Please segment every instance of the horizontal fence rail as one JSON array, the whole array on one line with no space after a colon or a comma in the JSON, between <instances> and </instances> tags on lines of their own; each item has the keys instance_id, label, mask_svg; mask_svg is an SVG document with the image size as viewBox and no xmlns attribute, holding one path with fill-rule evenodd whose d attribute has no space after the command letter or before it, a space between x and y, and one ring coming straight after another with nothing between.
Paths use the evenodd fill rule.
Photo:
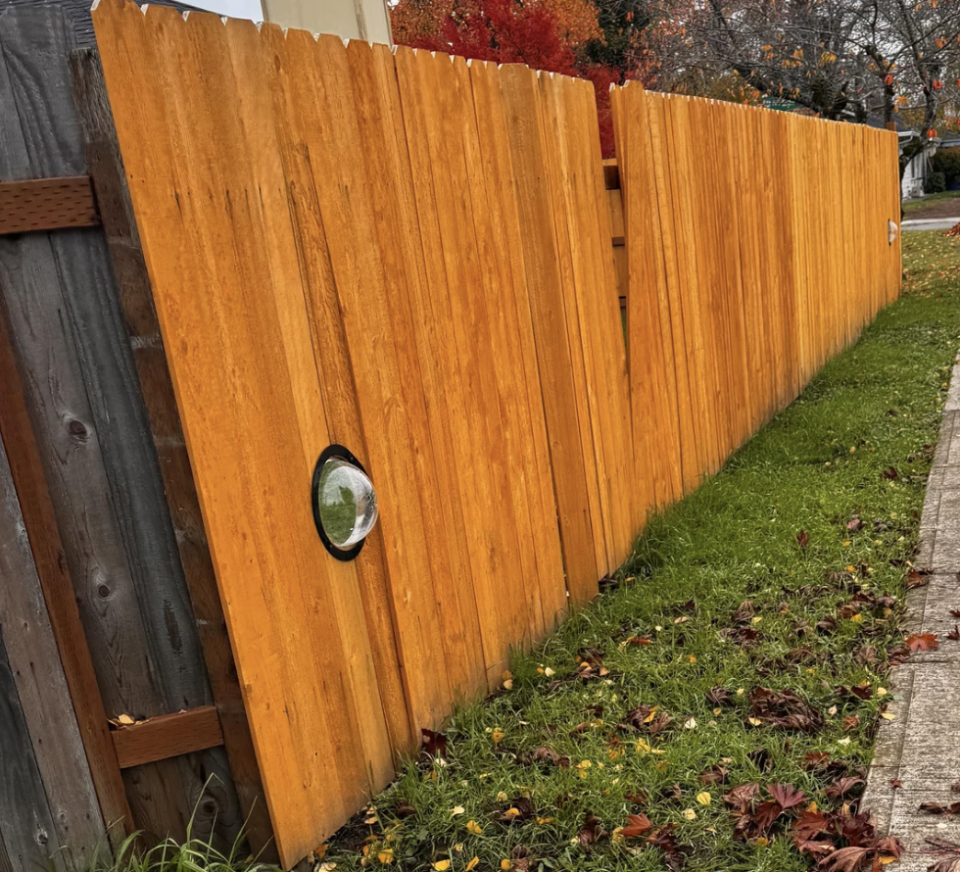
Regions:
<instances>
[{"instance_id":1,"label":"horizontal fence rail","mask_svg":"<svg viewBox=\"0 0 960 872\"><path fill-rule=\"evenodd\" d=\"M614 93L620 174L602 164L593 87L584 81L435 55L196 14L102 0L93 14L106 84L271 818L284 864L300 860L393 776L396 755L414 749L423 728L436 728L458 702L498 687L512 649L540 641L570 609L595 597L599 579L622 564L649 515L677 499L718 467L899 289L899 242L888 243L887 222L898 218L895 134L709 102L667 98L631 85ZM333 561L314 530L309 487L316 459L330 443L346 445L361 461L377 487L381 518L355 562ZM619 297L626 295L626 343Z\"/></svg>"}]
</instances>

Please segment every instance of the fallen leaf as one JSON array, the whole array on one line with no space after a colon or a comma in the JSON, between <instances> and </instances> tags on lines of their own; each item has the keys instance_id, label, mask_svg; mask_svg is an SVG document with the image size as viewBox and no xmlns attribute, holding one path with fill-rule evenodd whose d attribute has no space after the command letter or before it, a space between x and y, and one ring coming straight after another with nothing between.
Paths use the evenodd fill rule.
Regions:
<instances>
[{"instance_id":1,"label":"fallen leaf","mask_svg":"<svg viewBox=\"0 0 960 872\"><path fill-rule=\"evenodd\" d=\"M682 815L686 820L691 821L695 820L697 817L696 810L690 808L683 811Z\"/></svg>"},{"instance_id":2,"label":"fallen leaf","mask_svg":"<svg viewBox=\"0 0 960 872\"><path fill-rule=\"evenodd\" d=\"M481 827L477 823L475 820L470 820L466 825L466 829L471 833L475 835L481 835L483 831Z\"/></svg>"},{"instance_id":3,"label":"fallen leaf","mask_svg":"<svg viewBox=\"0 0 960 872\"><path fill-rule=\"evenodd\" d=\"M627 823L620 831L620 836L625 839L636 838L645 835L648 831L652 829L652 824L645 814L636 815L632 814L627 816Z\"/></svg>"},{"instance_id":4,"label":"fallen leaf","mask_svg":"<svg viewBox=\"0 0 960 872\"><path fill-rule=\"evenodd\" d=\"M478 856L474 856L465 866L466 872L470 872L478 866L480 861Z\"/></svg>"},{"instance_id":5,"label":"fallen leaf","mask_svg":"<svg viewBox=\"0 0 960 872\"><path fill-rule=\"evenodd\" d=\"M935 634L926 633L924 634L914 634L908 637L905 641L906 647L911 651L921 651L936 650L940 647Z\"/></svg>"},{"instance_id":6,"label":"fallen leaf","mask_svg":"<svg viewBox=\"0 0 960 872\"><path fill-rule=\"evenodd\" d=\"M435 862L432 867L437 872L445 872L450 869L451 865L451 861L448 859L444 859Z\"/></svg>"},{"instance_id":7,"label":"fallen leaf","mask_svg":"<svg viewBox=\"0 0 960 872\"><path fill-rule=\"evenodd\" d=\"M768 788L771 795L784 811L802 804L808 799L802 791L797 790L793 785L777 783Z\"/></svg>"},{"instance_id":8,"label":"fallen leaf","mask_svg":"<svg viewBox=\"0 0 960 872\"><path fill-rule=\"evenodd\" d=\"M810 537L805 531L802 530L797 534L796 539L802 549L808 546Z\"/></svg>"},{"instance_id":9,"label":"fallen leaf","mask_svg":"<svg viewBox=\"0 0 960 872\"><path fill-rule=\"evenodd\" d=\"M602 822L598 817L591 813L587 812L583 826L578 833L577 839L582 847L589 847L609 834L602 828Z\"/></svg>"},{"instance_id":10,"label":"fallen leaf","mask_svg":"<svg viewBox=\"0 0 960 872\"><path fill-rule=\"evenodd\" d=\"M428 729L421 729L422 741L421 755L430 758L445 757L447 750L447 737L442 733L432 731Z\"/></svg>"},{"instance_id":11,"label":"fallen leaf","mask_svg":"<svg viewBox=\"0 0 960 872\"><path fill-rule=\"evenodd\" d=\"M712 801L712 797L710 793L705 791L697 794L696 799L698 803L705 806L709 806Z\"/></svg>"},{"instance_id":12,"label":"fallen leaf","mask_svg":"<svg viewBox=\"0 0 960 872\"><path fill-rule=\"evenodd\" d=\"M492 730L492 739L494 743L499 743L506 735L504 731L501 728L497 727Z\"/></svg>"}]
</instances>

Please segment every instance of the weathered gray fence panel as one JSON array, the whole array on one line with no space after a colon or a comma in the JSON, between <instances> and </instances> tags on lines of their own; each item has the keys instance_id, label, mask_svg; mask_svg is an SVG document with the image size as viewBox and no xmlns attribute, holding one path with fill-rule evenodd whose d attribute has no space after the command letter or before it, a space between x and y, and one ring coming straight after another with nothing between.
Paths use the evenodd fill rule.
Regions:
<instances>
[{"instance_id":1,"label":"weathered gray fence panel","mask_svg":"<svg viewBox=\"0 0 960 872\"><path fill-rule=\"evenodd\" d=\"M15 349L27 379L28 401L100 687L108 713L152 716L212 702L152 443L101 232L87 229L0 239L0 289L8 308ZM9 180L85 173L83 147L73 105L68 60L73 38L57 8L9 8L0 18L0 178ZM131 806L139 825L180 835L209 775L214 777L197 815L195 832L202 834L215 819L218 833L231 840L243 821L222 748L125 772Z\"/></svg>"},{"instance_id":2,"label":"weathered gray fence panel","mask_svg":"<svg viewBox=\"0 0 960 872\"><path fill-rule=\"evenodd\" d=\"M0 769L2 773L2 788L0 792L0 831L10 862L15 870L26 870L39 867L48 868L52 854L57 848L57 833L27 729L15 683L5 649L0 645ZM64 870L66 866L63 856L55 859L57 870Z\"/></svg>"},{"instance_id":3,"label":"weathered gray fence panel","mask_svg":"<svg viewBox=\"0 0 960 872\"><path fill-rule=\"evenodd\" d=\"M4 448L0 443L0 643L5 649L47 800L56 829L57 846L66 847L63 857L71 868L84 868L105 840L105 829L40 583Z\"/></svg>"}]
</instances>

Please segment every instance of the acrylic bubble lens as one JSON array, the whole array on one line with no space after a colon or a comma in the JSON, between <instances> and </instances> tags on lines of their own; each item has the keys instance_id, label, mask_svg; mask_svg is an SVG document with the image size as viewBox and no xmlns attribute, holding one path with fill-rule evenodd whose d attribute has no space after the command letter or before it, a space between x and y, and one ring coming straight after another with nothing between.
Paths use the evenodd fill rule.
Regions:
<instances>
[{"instance_id":1,"label":"acrylic bubble lens","mask_svg":"<svg viewBox=\"0 0 960 872\"><path fill-rule=\"evenodd\" d=\"M314 519L320 536L328 550L336 559L349 560L356 556L378 518L378 506L375 488L360 463L343 446L330 446L321 456L315 469L312 494Z\"/></svg>"}]
</instances>

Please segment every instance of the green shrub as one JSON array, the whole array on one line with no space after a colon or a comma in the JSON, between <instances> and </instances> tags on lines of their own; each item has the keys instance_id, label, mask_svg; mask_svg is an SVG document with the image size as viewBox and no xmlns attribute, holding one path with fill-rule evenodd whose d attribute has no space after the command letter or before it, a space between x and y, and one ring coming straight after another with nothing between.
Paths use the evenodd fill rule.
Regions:
<instances>
[{"instance_id":1,"label":"green shrub","mask_svg":"<svg viewBox=\"0 0 960 872\"><path fill-rule=\"evenodd\" d=\"M930 194L939 193L946 190L946 178L944 172L932 172L928 177L925 184L925 193Z\"/></svg>"},{"instance_id":2,"label":"green shrub","mask_svg":"<svg viewBox=\"0 0 960 872\"><path fill-rule=\"evenodd\" d=\"M960 183L960 148L956 147L952 148L947 148L938 150L932 160L932 169L936 172L943 173L945 177L947 185L952 186Z\"/></svg>"}]
</instances>

